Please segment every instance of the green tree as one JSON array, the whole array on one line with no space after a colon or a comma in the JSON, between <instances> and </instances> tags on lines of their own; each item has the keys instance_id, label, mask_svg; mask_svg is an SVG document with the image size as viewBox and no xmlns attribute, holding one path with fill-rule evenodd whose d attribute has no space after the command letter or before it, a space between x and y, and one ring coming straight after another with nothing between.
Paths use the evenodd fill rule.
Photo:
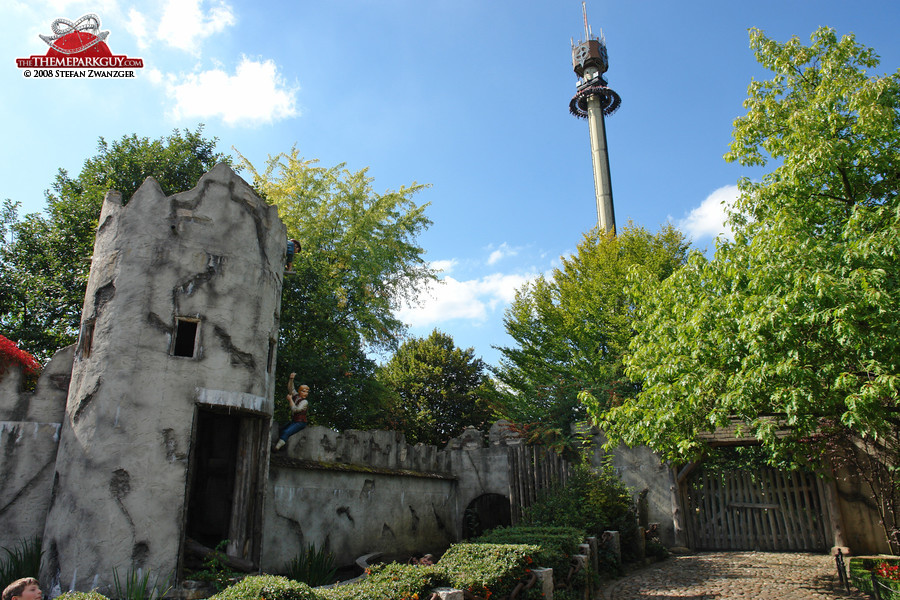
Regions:
<instances>
[{"instance_id":1,"label":"green tree","mask_svg":"<svg viewBox=\"0 0 900 600\"><path fill-rule=\"evenodd\" d=\"M426 338L412 338L404 342L393 356L378 372L379 379L392 393L390 412L396 428L404 433L408 442L443 445L451 438L459 435L466 426L483 427L492 417L490 401L495 391L483 361L475 357L473 348L464 349L457 348L451 336L435 330Z\"/></svg>"},{"instance_id":2,"label":"green tree","mask_svg":"<svg viewBox=\"0 0 900 600\"><path fill-rule=\"evenodd\" d=\"M644 385L640 395L608 410L596 410L613 442L646 443L670 459L689 459L704 451L698 435L737 418L767 445L772 461L802 461L812 447L815 461L822 460L814 441L836 435L853 447L876 442L881 448L870 454L886 469L899 463L895 445L900 384L900 245L897 238L900 231L900 74L876 76L868 72L879 64L876 54L847 35L839 39L832 29L822 28L814 32L808 47L795 38L781 44L754 29L749 35L757 60L773 73L772 79L750 83L745 115L736 119L728 160L747 165L766 165L771 159L777 167L758 182L740 181L741 195L732 218L736 241L720 243L711 261L693 255L686 267L660 285L632 277L631 284L640 319L626 361L628 375ZM896 498L881 505L899 507L896 471L891 488L878 492ZM883 515L886 529L899 523L896 507Z\"/></svg>"},{"instance_id":3,"label":"green tree","mask_svg":"<svg viewBox=\"0 0 900 600\"><path fill-rule=\"evenodd\" d=\"M565 447L571 443L570 426L586 416L577 396L584 391L596 406L609 406L635 394L637 385L623 374L622 356L633 333L634 306L623 293L623 283L629 271L638 270L651 280L658 281L666 278L684 261L687 245L683 235L668 224L655 234L636 226L625 227L619 236L593 231L587 234L573 255L563 259L561 267L554 270L551 277L541 277L519 290L504 319L507 331L516 342L516 346L499 348L502 356L496 375L501 384L500 412L511 421L528 426L543 443Z\"/></svg>"},{"instance_id":4,"label":"green tree","mask_svg":"<svg viewBox=\"0 0 900 600\"><path fill-rule=\"evenodd\" d=\"M404 302L414 300L420 284L436 277L422 257L423 249L416 244L417 236L432 223L424 214L426 205L417 205L412 197L426 186L415 184L381 194L374 192L367 171L349 172L343 164L328 168L317 165L317 161L304 159L294 150L271 157L262 172L243 159L253 178L255 188L267 201L278 206L280 216L287 226L288 236L301 242L302 250L294 260L293 273L284 279L277 373L297 372L297 381L310 385L310 421L339 429L380 426L386 416L386 393L375 377L375 363L366 352L393 350L406 328L394 314Z\"/></svg>"},{"instance_id":5,"label":"green tree","mask_svg":"<svg viewBox=\"0 0 900 600\"><path fill-rule=\"evenodd\" d=\"M7 336L18 341L20 346L28 349L40 360L46 360L58 349L76 341L95 234L104 195L113 188L121 193L126 203L148 175L155 177L165 192L169 194L192 188L201 175L221 161L230 161L230 157L215 152L216 139L204 139L201 125L195 130L174 131L169 137L152 140L132 134L111 143L100 137L97 155L86 160L80 173L73 179L65 169L60 169L50 189L46 191L46 214L29 214L19 221L17 212L19 204L6 200L0 217L0 326Z\"/></svg>"}]
</instances>

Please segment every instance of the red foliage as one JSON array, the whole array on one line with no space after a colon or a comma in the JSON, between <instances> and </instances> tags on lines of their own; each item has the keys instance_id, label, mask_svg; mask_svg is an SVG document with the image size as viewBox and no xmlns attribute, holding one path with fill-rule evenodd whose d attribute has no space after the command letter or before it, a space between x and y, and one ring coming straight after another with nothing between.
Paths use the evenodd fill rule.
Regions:
<instances>
[{"instance_id":1,"label":"red foliage","mask_svg":"<svg viewBox=\"0 0 900 600\"><path fill-rule=\"evenodd\" d=\"M35 358L29 353L18 348L16 344L4 336L0 334L0 377L4 374L10 365L20 365L23 371L24 377L32 377L37 375L41 371L41 366Z\"/></svg>"}]
</instances>

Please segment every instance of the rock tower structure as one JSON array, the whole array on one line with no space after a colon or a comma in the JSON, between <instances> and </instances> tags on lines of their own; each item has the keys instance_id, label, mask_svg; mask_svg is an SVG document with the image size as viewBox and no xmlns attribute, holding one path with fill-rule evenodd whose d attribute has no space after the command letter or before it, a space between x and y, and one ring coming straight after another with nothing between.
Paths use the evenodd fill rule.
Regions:
<instances>
[{"instance_id":1,"label":"rock tower structure","mask_svg":"<svg viewBox=\"0 0 900 600\"><path fill-rule=\"evenodd\" d=\"M107 193L100 217L63 421L43 545L45 552L42 580L56 589L90 589L108 585L115 567L122 575L137 567L164 575L180 573L187 538L208 546L229 539L228 554L258 565L274 388L273 382L286 234L275 207L267 205L227 165L221 164L202 177L194 189L167 197L154 179L148 178L126 205L118 192Z\"/></svg>"}]
</instances>

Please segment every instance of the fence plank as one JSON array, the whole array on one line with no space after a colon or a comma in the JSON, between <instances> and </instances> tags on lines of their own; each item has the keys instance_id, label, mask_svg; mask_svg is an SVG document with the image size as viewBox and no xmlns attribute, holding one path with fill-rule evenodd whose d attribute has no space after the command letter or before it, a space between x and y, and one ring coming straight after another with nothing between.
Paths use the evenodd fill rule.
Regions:
<instances>
[{"instance_id":1,"label":"fence plank","mask_svg":"<svg viewBox=\"0 0 900 600\"><path fill-rule=\"evenodd\" d=\"M780 505L775 500L773 492L772 469L763 469L761 474L764 485L762 497L763 501L773 507L765 509L765 514L767 525L767 536L771 541L771 548L776 551L782 550L782 542L776 519L776 512L780 512Z\"/></svg>"},{"instance_id":2,"label":"fence plank","mask_svg":"<svg viewBox=\"0 0 900 600\"><path fill-rule=\"evenodd\" d=\"M728 509L725 513L725 528L727 532L729 543L729 547L733 547L736 543L737 538L739 531L735 520L738 512L734 508L734 502L728 499ZM736 475L732 472L725 473L725 487L730 490L735 488L736 484Z\"/></svg>"}]
</instances>

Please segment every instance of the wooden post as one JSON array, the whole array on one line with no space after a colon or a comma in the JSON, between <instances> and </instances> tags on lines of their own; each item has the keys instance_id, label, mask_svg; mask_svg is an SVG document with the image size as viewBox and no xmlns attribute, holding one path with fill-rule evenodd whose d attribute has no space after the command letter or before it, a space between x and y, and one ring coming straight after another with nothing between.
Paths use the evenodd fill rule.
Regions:
<instances>
[{"instance_id":1,"label":"wooden post","mask_svg":"<svg viewBox=\"0 0 900 600\"><path fill-rule=\"evenodd\" d=\"M684 511L687 510L687 506L683 504L680 492L681 483L679 480L679 474L677 468L673 466L669 471L670 483L670 489L675 545L684 547L688 545Z\"/></svg>"},{"instance_id":2,"label":"wooden post","mask_svg":"<svg viewBox=\"0 0 900 600\"><path fill-rule=\"evenodd\" d=\"M823 507L825 511L832 544L832 553L837 548L841 548L845 554L848 552L845 540L843 536L843 521L838 500L837 490L835 481L831 478L820 481L820 490L823 500Z\"/></svg>"}]
</instances>

